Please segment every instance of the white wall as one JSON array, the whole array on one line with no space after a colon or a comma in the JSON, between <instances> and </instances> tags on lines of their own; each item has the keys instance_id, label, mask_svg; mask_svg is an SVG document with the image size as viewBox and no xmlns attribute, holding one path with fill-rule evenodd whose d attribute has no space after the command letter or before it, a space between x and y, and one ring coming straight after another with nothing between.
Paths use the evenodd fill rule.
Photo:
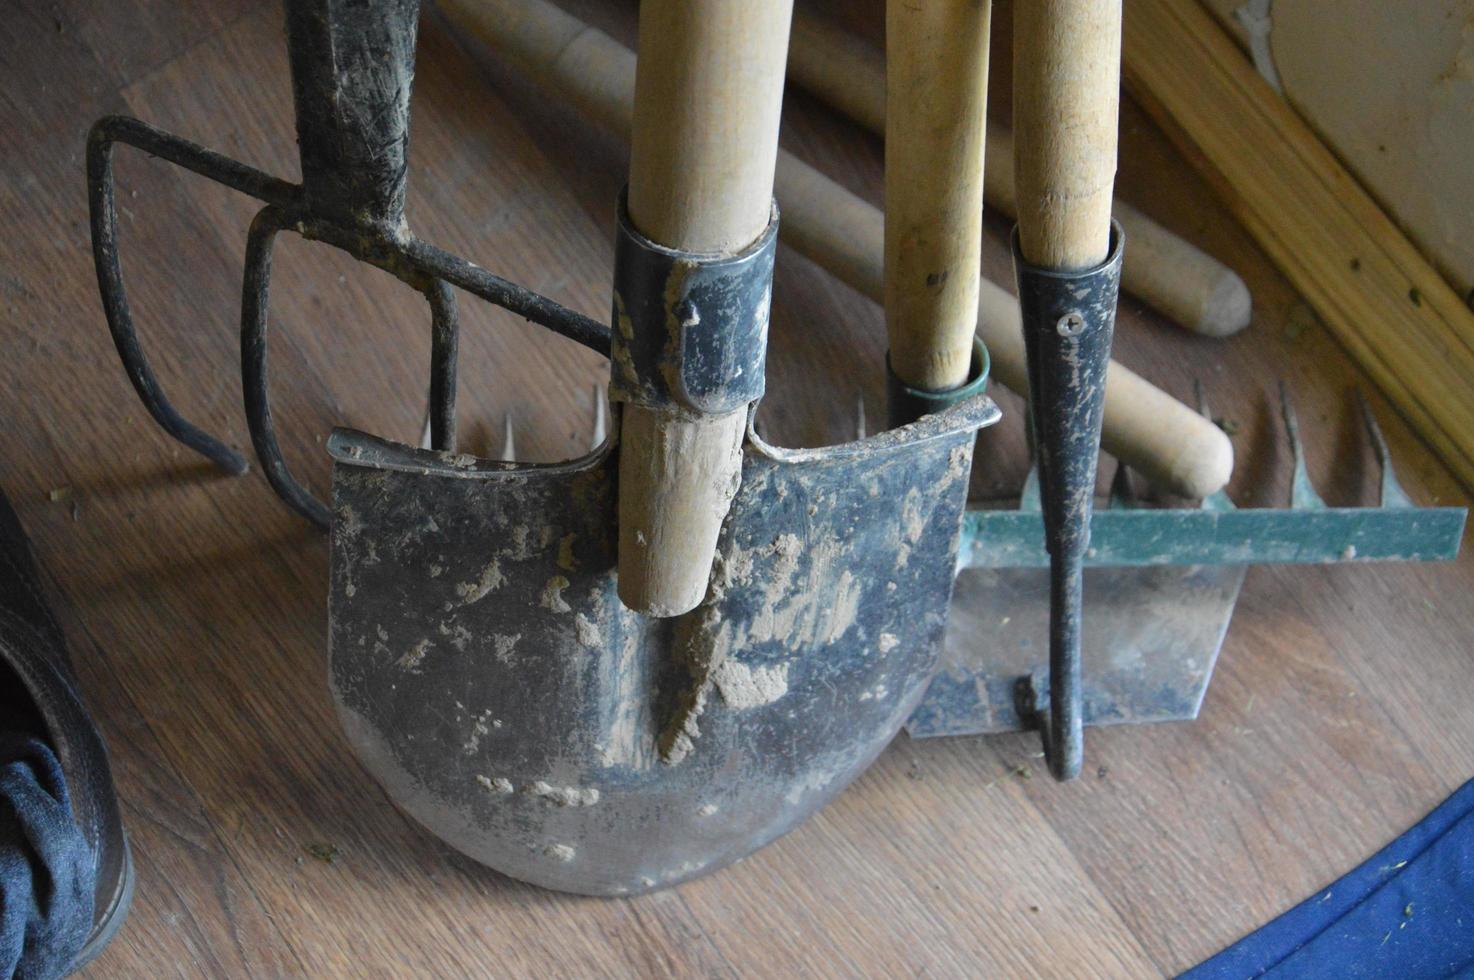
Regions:
<instances>
[{"instance_id":1,"label":"white wall","mask_svg":"<svg viewBox=\"0 0 1474 980\"><path fill-rule=\"evenodd\" d=\"M1464 296L1474 287L1474 0L1203 0L1249 48L1257 47L1261 66L1267 54L1289 100L1401 224L1414 241ZM1267 45L1251 45L1244 21L1262 20L1267 11Z\"/></svg>"}]
</instances>

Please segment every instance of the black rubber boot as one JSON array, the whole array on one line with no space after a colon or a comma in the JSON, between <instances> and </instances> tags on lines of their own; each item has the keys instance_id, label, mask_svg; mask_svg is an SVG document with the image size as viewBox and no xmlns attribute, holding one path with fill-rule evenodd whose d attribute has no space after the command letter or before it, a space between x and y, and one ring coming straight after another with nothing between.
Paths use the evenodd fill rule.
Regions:
<instances>
[{"instance_id":1,"label":"black rubber boot","mask_svg":"<svg viewBox=\"0 0 1474 980\"><path fill-rule=\"evenodd\" d=\"M10 733L30 735L48 744L60 762L73 817L91 851L96 880L91 932L66 969L75 971L96 956L116 932L126 916L132 894L133 872L104 743L80 696L62 632L47 603L27 539L8 501L0 492L0 725Z\"/></svg>"}]
</instances>

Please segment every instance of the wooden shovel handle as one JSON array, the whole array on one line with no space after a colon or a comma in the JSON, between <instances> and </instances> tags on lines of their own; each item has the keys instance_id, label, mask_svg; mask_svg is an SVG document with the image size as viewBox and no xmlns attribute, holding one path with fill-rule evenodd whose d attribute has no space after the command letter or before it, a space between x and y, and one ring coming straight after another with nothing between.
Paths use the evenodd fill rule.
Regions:
<instances>
[{"instance_id":1,"label":"wooden shovel handle","mask_svg":"<svg viewBox=\"0 0 1474 980\"><path fill-rule=\"evenodd\" d=\"M1122 0L1030 0L1014 10L1014 105L1015 169L1020 245L1025 259L1038 267L1081 271L1103 262L1109 248L1111 208L1117 159Z\"/></svg>"},{"instance_id":2,"label":"wooden shovel handle","mask_svg":"<svg viewBox=\"0 0 1474 980\"><path fill-rule=\"evenodd\" d=\"M639 22L639 55L632 129L628 208L632 223L646 237L666 247L694 252L737 253L756 240L769 223L792 0L641 0Z\"/></svg>"},{"instance_id":3,"label":"wooden shovel handle","mask_svg":"<svg viewBox=\"0 0 1474 980\"><path fill-rule=\"evenodd\" d=\"M648 239L673 250L720 255L741 252L762 234L770 218L792 0L642 0L627 205L631 224ZM717 416L690 418L629 403L622 412L619 505L619 595L627 607L659 618L691 611L705 596L721 526L740 480L746 409Z\"/></svg>"}]
</instances>

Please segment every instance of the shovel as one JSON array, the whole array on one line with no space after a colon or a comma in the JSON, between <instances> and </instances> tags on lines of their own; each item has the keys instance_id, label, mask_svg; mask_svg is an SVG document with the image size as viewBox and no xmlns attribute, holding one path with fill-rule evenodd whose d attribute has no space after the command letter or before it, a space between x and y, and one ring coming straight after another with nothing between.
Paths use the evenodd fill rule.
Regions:
<instances>
[{"instance_id":1,"label":"shovel","mask_svg":"<svg viewBox=\"0 0 1474 980\"><path fill-rule=\"evenodd\" d=\"M626 443L610 440L584 458L553 465L527 465L417 449L349 430L334 432L330 608L330 685L342 724L360 759L406 812L457 849L509 875L550 888L601 895L639 893L685 880L735 861L803 821L865 769L909 717L936 671L947 617L976 430L1000 415L982 392L986 356L965 331L974 374L946 391L947 401L897 429L844 445L793 451L769 445L753 430L751 407L762 391L759 355L776 220L756 225L756 244L737 234L695 252L656 243L695 241L642 221L633 180L616 252L612 385ZM697 608L676 616L643 615L623 603L630 408L680 404L686 421L701 411L729 412L732 391L742 391L740 465L734 490L724 470L703 470L730 500ZM649 31L668 22L733 24L756 9L746 0L708 0L680 5L646 0L640 44L681 47ZM683 106L697 73L737 62L714 52L689 59L670 103ZM650 441L642 442L637 465L648 466ZM730 32L723 45L750 43Z\"/></svg>"},{"instance_id":2,"label":"shovel","mask_svg":"<svg viewBox=\"0 0 1474 980\"><path fill-rule=\"evenodd\" d=\"M160 388L134 330L119 255L111 160L118 144L141 149L264 202L247 237L241 337L246 413L258 459L275 492L311 522L330 527L329 686L351 746L397 804L456 848L508 874L556 889L624 895L672 884L733 862L794 826L842 790L892 739L924 694L941 654L976 430L999 417L982 391L987 358L978 349L975 378L949 392L951 404L898 429L843 445L792 452L764 443L751 424L762 381L776 218L768 198L765 222L707 243L650 217L685 183L687 140L632 161L653 183L653 211L632 188L618 228L612 330L414 235L403 213L418 3L286 0L286 20L303 180L293 184L129 117L106 117L92 127L87 162L94 249L104 309L123 364L148 410L170 434L234 474L247 464L232 448L182 418ZM284 232L327 243L390 274L427 297L433 334L428 450L341 429L328 440L334 464L332 505L316 500L288 471L277 444L268 397L267 302L274 238ZM582 459L536 467L455 452L456 308L452 286L611 358L612 432L628 434L631 408L658 417L632 455L654 478L620 483L628 459L616 435ZM740 92L750 65L763 64L774 86L749 133L766 147L713 162L743 161L739 184L770 194L776 104L788 10L785 0L649 1L647 25L687 24L690 38L654 37L680 64L650 117L726 123L702 114L713 92ZM687 496L730 505L707 516L716 533L710 559L697 535L633 538L661 563L676 557L701 586L695 610L656 597L647 616L622 603L621 507ZM659 429L737 412L737 467L694 468L706 486L681 486L684 453L661 455ZM726 461L726 442L703 438L709 457ZM759 39L741 36L743 23L768 25Z\"/></svg>"}]
</instances>

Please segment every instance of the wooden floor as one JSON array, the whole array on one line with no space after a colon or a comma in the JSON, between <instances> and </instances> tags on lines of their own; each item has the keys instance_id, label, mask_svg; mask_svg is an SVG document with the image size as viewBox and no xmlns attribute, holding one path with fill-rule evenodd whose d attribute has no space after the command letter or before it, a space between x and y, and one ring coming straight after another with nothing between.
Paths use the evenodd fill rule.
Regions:
<instances>
[{"instance_id":1,"label":"wooden floor","mask_svg":"<svg viewBox=\"0 0 1474 980\"><path fill-rule=\"evenodd\" d=\"M297 171L279 3L241 0L178 4L157 0L16 0L1 19L0 313L6 326L0 369L0 474L56 584L83 686L109 741L140 878L130 922L90 972L91 977L625 975L1154 976L1184 969L1354 865L1474 774L1474 553L1453 565L1252 569L1199 721L1091 733L1088 778L1063 786L1045 778L1032 737L896 743L867 775L807 825L737 866L674 891L618 902L539 892L474 865L410 825L354 760L338 730L324 685L326 543L275 501L260 475L223 478L162 435L139 407L118 365L99 308L89 252L82 156L87 125L104 112L128 112L294 180ZM608 309L612 214L627 151L496 66L461 49L437 19L423 25L416 96L410 217L418 233L600 319ZM1310 471L1331 503L1370 503L1375 469L1350 398L1368 384L1149 122L1126 107L1122 195L1240 269L1256 295L1254 327L1229 342L1189 337L1126 299L1119 329L1120 360L1182 397L1200 377L1217 413L1237 422L1234 495L1241 505L1278 505L1288 492L1288 450L1272 422L1277 380L1291 383L1309 445ZM273 395L290 462L321 493L327 482L324 435L339 422L407 440L417 434L428 349L424 303L382 275L284 235L273 299ZM135 310L163 384L190 418L245 446L236 349L241 259L251 202L157 162L120 150L120 228ZM856 394L881 418L883 328L880 310L801 258L785 253L778 264L768 408L773 440L812 445L845 438ZM504 316L469 307L463 351L463 432L483 448L513 412L520 457L547 461L579 453L589 438L589 391L605 368L595 359ZM873 201L880 190L880 143L797 94L790 98L785 145ZM1447 473L1374 395L1408 491L1422 503L1466 501ZM981 443L977 492L1014 490L1024 470L1017 398L1002 397L1009 420ZM628 39L635 12L626 0L582 1L577 11ZM1008 278L1003 224L989 222L989 274ZM850 11L873 29L878 0Z\"/></svg>"}]
</instances>

